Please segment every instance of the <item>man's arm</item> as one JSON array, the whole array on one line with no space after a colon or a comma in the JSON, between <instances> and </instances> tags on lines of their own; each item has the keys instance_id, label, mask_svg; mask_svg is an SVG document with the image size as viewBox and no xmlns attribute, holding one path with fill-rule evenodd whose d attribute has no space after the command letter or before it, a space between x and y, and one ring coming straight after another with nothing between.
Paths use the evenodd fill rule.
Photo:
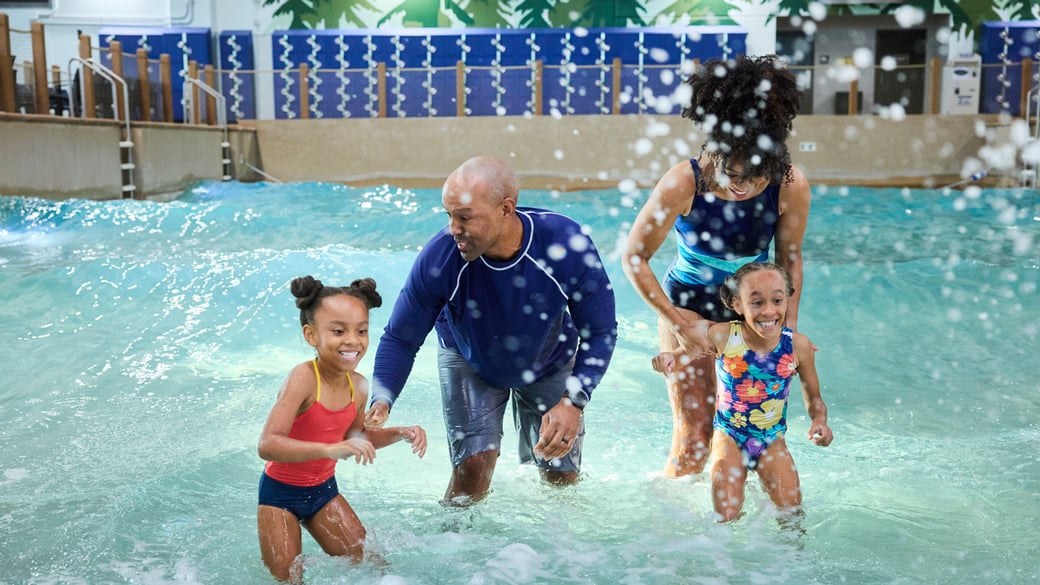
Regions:
<instances>
[{"instance_id":1,"label":"man's arm","mask_svg":"<svg viewBox=\"0 0 1040 585\"><path fill-rule=\"evenodd\" d=\"M413 367L416 355L435 323L438 316L444 305L444 298L436 293L437 285L432 274L440 274L440 270L430 270L437 262L435 236L420 253L413 264L404 286L395 302L390 318L378 345L373 369L370 405L380 402L385 403L389 409L399 396Z\"/></svg>"},{"instance_id":2,"label":"man's arm","mask_svg":"<svg viewBox=\"0 0 1040 585\"><path fill-rule=\"evenodd\" d=\"M575 293L571 295L568 307L580 337L573 374L580 384L580 388L571 389L571 399L583 406L604 375L611 359L617 340L617 324L614 291L602 262L590 239L590 248L583 254L595 254L595 262L582 261L580 265L584 267L584 274Z\"/></svg>"}]
</instances>

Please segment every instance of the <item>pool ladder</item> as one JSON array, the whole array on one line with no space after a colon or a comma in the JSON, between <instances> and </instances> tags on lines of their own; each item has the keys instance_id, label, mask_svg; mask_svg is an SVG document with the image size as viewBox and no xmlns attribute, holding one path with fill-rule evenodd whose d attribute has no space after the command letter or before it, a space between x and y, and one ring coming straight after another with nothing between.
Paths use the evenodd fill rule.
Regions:
<instances>
[{"instance_id":1,"label":"pool ladder","mask_svg":"<svg viewBox=\"0 0 1040 585\"><path fill-rule=\"evenodd\" d=\"M231 148L227 121L226 104L226 99L222 94L212 87L197 78L186 77L183 86L184 118L186 122L191 123L194 119L196 106L195 105L194 93L191 89L192 84L215 100L216 105L217 123L222 130L221 152L222 174L222 181L231 181Z\"/></svg>"},{"instance_id":2,"label":"pool ladder","mask_svg":"<svg viewBox=\"0 0 1040 585\"><path fill-rule=\"evenodd\" d=\"M123 199L134 198L136 191L136 185L134 177L135 164L133 160L133 151L134 145L130 122L130 104L128 88L126 81L109 68L91 58L72 57L69 62L69 78L73 80L72 69L73 63L79 63L82 67L91 71L91 83L93 83L93 74L95 73L109 82L115 90L112 94L112 111L120 115L124 124L120 131L119 149L120 155L121 193ZM88 76L81 71L80 80L80 88L81 95L85 95L85 86ZM72 111L76 112L76 92L70 91L70 104ZM121 91L123 110L119 110L116 91Z\"/></svg>"}]
</instances>

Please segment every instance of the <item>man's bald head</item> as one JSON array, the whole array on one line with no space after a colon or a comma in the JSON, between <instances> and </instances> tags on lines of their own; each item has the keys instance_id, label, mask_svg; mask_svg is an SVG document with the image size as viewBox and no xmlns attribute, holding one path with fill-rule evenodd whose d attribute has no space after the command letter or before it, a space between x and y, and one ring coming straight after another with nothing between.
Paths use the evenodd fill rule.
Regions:
<instances>
[{"instance_id":1,"label":"man's bald head","mask_svg":"<svg viewBox=\"0 0 1040 585\"><path fill-rule=\"evenodd\" d=\"M509 165L500 159L491 156L483 155L467 160L448 176L443 189L444 194L450 192L457 194L467 193L471 196L479 193L488 198L488 204L495 205L508 198L515 202L518 198L518 182L515 174Z\"/></svg>"}]
</instances>

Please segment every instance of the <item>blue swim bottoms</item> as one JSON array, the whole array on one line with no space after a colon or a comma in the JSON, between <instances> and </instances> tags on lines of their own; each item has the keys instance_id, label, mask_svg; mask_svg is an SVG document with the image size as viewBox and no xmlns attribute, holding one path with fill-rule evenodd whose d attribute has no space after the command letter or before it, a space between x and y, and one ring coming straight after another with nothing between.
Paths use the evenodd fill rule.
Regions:
<instances>
[{"instance_id":1,"label":"blue swim bottoms","mask_svg":"<svg viewBox=\"0 0 1040 585\"><path fill-rule=\"evenodd\" d=\"M266 505L284 509L295 515L302 522L306 522L316 514L339 493L335 476L316 486L295 486L273 479L263 472L259 484L259 505Z\"/></svg>"},{"instance_id":2,"label":"blue swim bottoms","mask_svg":"<svg viewBox=\"0 0 1040 585\"><path fill-rule=\"evenodd\" d=\"M577 437L573 438L574 446L568 454L560 459L544 460L535 456L533 449L538 442L542 416L551 408L558 404L566 389L566 382L573 368L573 362L556 373L521 388L500 388L492 386L480 377L456 350L440 347L438 351L439 375L447 434L452 464L456 468L466 459L487 450L500 450L503 433L503 421L507 402L512 401L515 426L518 432L519 456L522 463L533 463L541 469L552 471L580 471L582 445L585 432L583 419Z\"/></svg>"},{"instance_id":3,"label":"blue swim bottoms","mask_svg":"<svg viewBox=\"0 0 1040 585\"><path fill-rule=\"evenodd\" d=\"M736 313L726 308L719 297L719 285L691 285L683 283L666 276L662 285L665 292L669 297L673 305L690 310L699 314L702 318L717 322L726 322L740 318Z\"/></svg>"}]
</instances>

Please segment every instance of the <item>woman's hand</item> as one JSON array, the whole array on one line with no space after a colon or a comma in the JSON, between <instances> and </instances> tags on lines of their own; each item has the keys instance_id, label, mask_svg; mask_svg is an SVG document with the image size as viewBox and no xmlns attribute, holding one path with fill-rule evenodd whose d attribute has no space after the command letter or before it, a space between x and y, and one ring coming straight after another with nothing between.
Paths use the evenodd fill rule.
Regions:
<instances>
[{"instance_id":1,"label":"woman's hand","mask_svg":"<svg viewBox=\"0 0 1040 585\"><path fill-rule=\"evenodd\" d=\"M709 328L714 322L703 319L692 319L683 314L679 322L674 325L673 329L678 346L676 353L683 353L694 359L701 357L713 356L717 353L717 349L709 337Z\"/></svg>"}]
</instances>

